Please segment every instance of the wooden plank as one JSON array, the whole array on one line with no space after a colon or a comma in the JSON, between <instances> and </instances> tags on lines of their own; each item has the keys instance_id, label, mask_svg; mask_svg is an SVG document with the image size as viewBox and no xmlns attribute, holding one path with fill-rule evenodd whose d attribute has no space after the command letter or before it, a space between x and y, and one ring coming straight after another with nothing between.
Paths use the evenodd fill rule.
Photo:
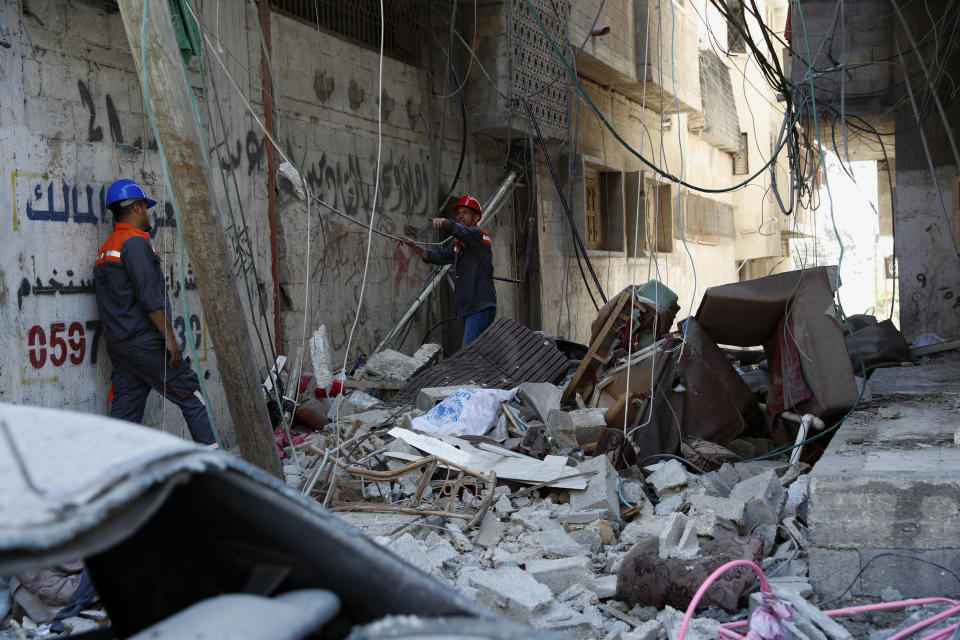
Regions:
<instances>
[{"instance_id":1,"label":"wooden plank","mask_svg":"<svg viewBox=\"0 0 960 640\"><path fill-rule=\"evenodd\" d=\"M581 490L586 488L587 480L582 477L564 479L572 471L566 466L567 456L546 456L543 461L530 457L521 458L504 456L480 450L468 445L466 450L460 449L444 440L396 427L389 431L388 435L398 438L427 453L460 465L476 473L483 474L496 473L498 478L535 483L543 483L547 486Z\"/></svg>"},{"instance_id":2,"label":"wooden plank","mask_svg":"<svg viewBox=\"0 0 960 640\"><path fill-rule=\"evenodd\" d=\"M915 356L922 356L951 350L960 348L960 338L938 343L910 349L911 355Z\"/></svg>"}]
</instances>

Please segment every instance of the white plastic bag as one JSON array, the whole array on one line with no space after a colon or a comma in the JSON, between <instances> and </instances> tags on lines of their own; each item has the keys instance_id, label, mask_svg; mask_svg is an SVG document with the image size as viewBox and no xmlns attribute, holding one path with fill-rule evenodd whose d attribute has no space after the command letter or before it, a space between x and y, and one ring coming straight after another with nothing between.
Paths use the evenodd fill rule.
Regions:
<instances>
[{"instance_id":1,"label":"white plastic bag","mask_svg":"<svg viewBox=\"0 0 960 640\"><path fill-rule=\"evenodd\" d=\"M500 402L514 400L518 389L507 390L464 388L451 394L425 414L411 421L412 429L426 433L444 435L484 435L496 424L501 412Z\"/></svg>"}]
</instances>

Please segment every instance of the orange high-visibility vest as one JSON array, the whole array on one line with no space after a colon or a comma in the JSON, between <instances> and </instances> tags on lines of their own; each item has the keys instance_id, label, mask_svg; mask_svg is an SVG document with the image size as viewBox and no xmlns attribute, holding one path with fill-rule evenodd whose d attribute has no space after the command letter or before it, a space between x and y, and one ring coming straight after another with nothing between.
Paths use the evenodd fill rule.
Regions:
<instances>
[{"instance_id":1,"label":"orange high-visibility vest","mask_svg":"<svg viewBox=\"0 0 960 640\"><path fill-rule=\"evenodd\" d=\"M113 232L98 252L94 266L99 266L107 262L121 263L121 252L123 244L129 239L135 237L143 237L149 242L149 234L126 223L117 223ZM154 250L155 255L158 253Z\"/></svg>"}]
</instances>

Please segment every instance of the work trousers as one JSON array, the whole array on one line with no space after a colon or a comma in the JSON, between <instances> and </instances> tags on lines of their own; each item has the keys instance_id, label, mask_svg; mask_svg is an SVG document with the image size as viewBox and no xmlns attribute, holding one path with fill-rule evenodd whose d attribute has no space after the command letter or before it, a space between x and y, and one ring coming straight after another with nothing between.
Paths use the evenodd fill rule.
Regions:
<instances>
[{"instance_id":1,"label":"work trousers","mask_svg":"<svg viewBox=\"0 0 960 640\"><path fill-rule=\"evenodd\" d=\"M179 407L195 442L211 445L215 440L200 390L198 377L185 360L176 368L170 368L169 359L162 337L158 334L142 336L119 343L107 344L107 350L112 360L114 397L110 413L110 417L137 423L142 421L147 398L152 388Z\"/></svg>"},{"instance_id":2,"label":"work trousers","mask_svg":"<svg viewBox=\"0 0 960 640\"><path fill-rule=\"evenodd\" d=\"M488 308L464 317L464 327L462 344L461 348L465 347L480 335L493 321L496 315L496 308Z\"/></svg>"}]
</instances>

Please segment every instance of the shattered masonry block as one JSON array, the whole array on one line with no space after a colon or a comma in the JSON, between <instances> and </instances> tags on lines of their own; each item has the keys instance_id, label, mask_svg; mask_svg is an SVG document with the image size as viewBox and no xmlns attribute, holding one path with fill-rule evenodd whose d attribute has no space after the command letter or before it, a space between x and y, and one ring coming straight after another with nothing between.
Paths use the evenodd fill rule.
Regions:
<instances>
[{"instance_id":1,"label":"shattered masonry block","mask_svg":"<svg viewBox=\"0 0 960 640\"><path fill-rule=\"evenodd\" d=\"M333 384L332 362L332 353L327 332L325 325L321 325L313 334L311 338L309 347L310 353L316 385L318 389L327 389Z\"/></svg>"},{"instance_id":2,"label":"shattered masonry block","mask_svg":"<svg viewBox=\"0 0 960 640\"><path fill-rule=\"evenodd\" d=\"M686 528L687 518L683 513L675 513L669 516L665 527L659 537L659 558L666 559L670 557L669 553L677 548Z\"/></svg>"},{"instance_id":3,"label":"shattered masonry block","mask_svg":"<svg viewBox=\"0 0 960 640\"><path fill-rule=\"evenodd\" d=\"M743 523L743 531L751 531L755 526L770 524L776 525L779 521L779 516L781 501L784 495L784 491L777 474L775 470L769 470L746 479L734 486L730 498L744 500L746 504Z\"/></svg>"},{"instance_id":4,"label":"shattered masonry block","mask_svg":"<svg viewBox=\"0 0 960 640\"><path fill-rule=\"evenodd\" d=\"M617 590L617 585L618 575L603 575L601 576L597 576L594 580L594 591L599 599L608 599L616 596Z\"/></svg>"},{"instance_id":5,"label":"shattered masonry block","mask_svg":"<svg viewBox=\"0 0 960 640\"><path fill-rule=\"evenodd\" d=\"M695 523L688 520L685 525L683 533L675 548L667 550L667 557L683 559L692 559L699 553L699 543Z\"/></svg>"},{"instance_id":6,"label":"shattered masonry block","mask_svg":"<svg viewBox=\"0 0 960 640\"><path fill-rule=\"evenodd\" d=\"M714 511L704 511L706 512L691 513L690 518L693 523L698 536L707 536L714 539L737 535L738 531L737 525L731 520L725 519L719 516Z\"/></svg>"},{"instance_id":7,"label":"shattered masonry block","mask_svg":"<svg viewBox=\"0 0 960 640\"><path fill-rule=\"evenodd\" d=\"M760 524L752 529L752 533L762 535L764 540L763 553L764 557L768 556L772 553L777 534L777 524Z\"/></svg>"},{"instance_id":8,"label":"shattered masonry block","mask_svg":"<svg viewBox=\"0 0 960 640\"><path fill-rule=\"evenodd\" d=\"M670 516L661 516L647 515L635 520L626 525L620 534L619 541L626 544L632 545L645 538L652 537L659 538L666 529L669 524Z\"/></svg>"},{"instance_id":9,"label":"shattered masonry block","mask_svg":"<svg viewBox=\"0 0 960 640\"><path fill-rule=\"evenodd\" d=\"M672 494L661 500L655 507L654 512L657 515L667 516L682 509L684 505L684 496L679 493Z\"/></svg>"},{"instance_id":10,"label":"shattered masonry block","mask_svg":"<svg viewBox=\"0 0 960 640\"><path fill-rule=\"evenodd\" d=\"M591 526L584 526L584 527L571 531L569 535L577 542L582 545L592 553L598 553L601 549L603 545L603 541L597 529Z\"/></svg>"},{"instance_id":11,"label":"shattered masonry block","mask_svg":"<svg viewBox=\"0 0 960 640\"><path fill-rule=\"evenodd\" d=\"M531 623L533 627L540 629L548 629L554 633L570 638L590 638L595 637L596 630L602 626L603 618L597 608L587 606L583 612L579 612L571 607L554 602L543 614L537 616Z\"/></svg>"},{"instance_id":12,"label":"shattered masonry block","mask_svg":"<svg viewBox=\"0 0 960 640\"><path fill-rule=\"evenodd\" d=\"M563 391L555 385L545 382L522 382L518 390L518 398L527 406L533 409L538 415L542 421L547 422L551 410L556 410L560 408L560 399Z\"/></svg>"},{"instance_id":13,"label":"shattered masonry block","mask_svg":"<svg viewBox=\"0 0 960 640\"><path fill-rule=\"evenodd\" d=\"M662 631L662 626L659 620L647 620L640 625L629 632L620 634L620 640L657 640L661 637Z\"/></svg>"},{"instance_id":14,"label":"shattered masonry block","mask_svg":"<svg viewBox=\"0 0 960 640\"><path fill-rule=\"evenodd\" d=\"M363 412L368 411L380 404L380 400L359 390L355 390L349 394L349 400L358 410Z\"/></svg>"},{"instance_id":15,"label":"shattered masonry block","mask_svg":"<svg viewBox=\"0 0 960 640\"><path fill-rule=\"evenodd\" d=\"M467 387L459 386L452 386L450 387L433 387L423 388L418 392L416 404L416 408L421 411L427 412L451 394Z\"/></svg>"},{"instance_id":16,"label":"shattered masonry block","mask_svg":"<svg viewBox=\"0 0 960 640\"><path fill-rule=\"evenodd\" d=\"M589 557L583 556L552 559L532 560L526 564L526 571L539 582L548 586L554 594L559 594L574 584L591 584L593 580Z\"/></svg>"},{"instance_id":17,"label":"shattered masonry block","mask_svg":"<svg viewBox=\"0 0 960 640\"><path fill-rule=\"evenodd\" d=\"M797 516L806 522L807 516L807 506L809 491L810 475L803 475L798 478L788 487L786 499L780 515L781 519Z\"/></svg>"},{"instance_id":18,"label":"shattered masonry block","mask_svg":"<svg viewBox=\"0 0 960 640\"><path fill-rule=\"evenodd\" d=\"M388 548L394 553L410 564L427 573L432 574L441 564L431 556L425 543L416 539L407 532L397 539L388 543Z\"/></svg>"},{"instance_id":19,"label":"shattered masonry block","mask_svg":"<svg viewBox=\"0 0 960 640\"><path fill-rule=\"evenodd\" d=\"M711 640L721 637L717 630L720 625L719 621L703 617L693 617L688 625L685 636L685 640ZM665 631L668 640L678 640L681 626L685 614L667 605L656 616Z\"/></svg>"},{"instance_id":20,"label":"shattered masonry block","mask_svg":"<svg viewBox=\"0 0 960 640\"><path fill-rule=\"evenodd\" d=\"M434 343L422 344L412 356L412 358L418 362L420 368L434 363L439 359L439 357L442 353L442 349L441 345Z\"/></svg>"},{"instance_id":21,"label":"shattered masonry block","mask_svg":"<svg viewBox=\"0 0 960 640\"><path fill-rule=\"evenodd\" d=\"M595 409L579 409L567 412L556 409L550 411L546 424L550 433L557 430L572 433L579 445L584 445L597 442L602 431L607 428L604 417L606 410L601 408Z\"/></svg>"},{"instance_id":22,"label":"shattered masonry block","mask_svg":"<svg viewBox=\"0 0 960 640\"><path fill-rule=\"evenodd\" d=\"M589 477L588 484L585 490L570 490L570 507L574 510L607 509L614 520L619 521L619 503L618 490L619 477L606 455L599 455L577 466L577 472L597 472Z\"/></svg>"},{"instance_id":23,"label":"shattered masonry block","mask_svg":"<svg viewBox=\"0 0 960 640\"><path fill-rule=\"evenodd\" d=\"M334 421L338 421L342 418L348 416L358 413L357 409L350 399L343 395L339 395L333 399L327 416Z\"/></svg>"},{"instance_id":24,"label":"shattered masonry block","mask_svg":"<svg viewBox=\"0 0 960 640\"><path fill-rule=\"evenodd\" d=\"M568 525L587 524L603 518L607 513L608 509L590 509L588 510L581 510L571 511L562 516L561 520L564 524Z\"/></svg>"},{"instance_id":25,"label":"shattered masonry block","mask_svg":"<svg viewBox=\"0 0 960 640\"><path fill-rule=\"evenodd\" d=\"M384 409L373 409L371 410L355 413L348 415L341 414L339 422L341 429L348 431L356 425L354 435L363 434L389 421L394 413L390 410ZM405 450L409 448L411 453L419 453L402 440L398 439L393 442L397 442L407 445ZM402 449L396 449L391 446L390 451L399 451Z\"/></svg>"},{"instance_id":26,"label":"shattered masonry block","mask_svg":"<svg viewBox=\"0 0 960 640\"><path fill-rule=\"evenodd\" d=\"M647 478L647 482L655 488L659 495L670 492L676 492L689 485L691 478L682 464L676 460L669 460L663 463Z\"/></svg>"},{"instance_id":27,"label":"shattered masonry block","mask_svg":"<svg viewBox=\"0 0 960 640\"><path fill-rule=\"evenodd\" d=\"M574 556L586 554L587 550L583 545L566 532L563 526L555 520L543 520L541 524L541 530L534 534L536 542L545 556L551 557L562 556Z\"/></svg>"},{"instance_id":28,"label":"shattered masonry block","mask_svg":"<svg viewBox=\"0 0 960 640\"><path fill-rule=\"evenodd\" d=\"M477 534L475 543L487 549L491 549L497 546L502 538L506 529L506 524L500 520L492 513L489 512L484 516Z\"/></svg>"},{"instance_id":29,"label":"shattered masonry block","mask_svg":"<svg viewBox=\"0 0 960 640\"><path fill-rule=\"evenodd\" d=\"M362 369L362 375L366 377L374 377L394 381L405 382L432 361L439 354L440 346L433 344L422 345L412 357L393 350L386 349L372 355Z\"/></svg>"},{"instance_id":30,"label":"shattered masonry block","mask_svg":"<svg viewBox=\"0 0 960 640\"><path fill-rule=\"evenodd\" d=\"M711 496L695 495L689 497L690 515L696 515L704 513L712 513L724 520L731 521L738 525L742 525L744 521L745 503L744 501L732 498L719 498Z\"/></svg>"},{"instance_id":31,"label":"shattered masonry block","mask_svg":"<svg viewBox=\"0 0 960 640\"><path fill-rule=\"evenodd\" d=\"M546 609L553 599L553 594L547 586L539 582L527 572L517 567L504 566L491 571L482 571L471 574L469 578L469 585L477 589L477 600L494 611L526 624L531 623L536 614Z\"/></svg>"},{"instance_id":32,"label":"shattered masonry block","mask_svg":"<svg viewBox=\"0 0 960 640\"><path fill-rule=\"evenodd\" d=\"M784 491L777 473L773 470L769 470L741 481L731 489L730 498L746 501L752 497L760 497L774 509L778 506Z\"/></svg>"}]
</instances>

